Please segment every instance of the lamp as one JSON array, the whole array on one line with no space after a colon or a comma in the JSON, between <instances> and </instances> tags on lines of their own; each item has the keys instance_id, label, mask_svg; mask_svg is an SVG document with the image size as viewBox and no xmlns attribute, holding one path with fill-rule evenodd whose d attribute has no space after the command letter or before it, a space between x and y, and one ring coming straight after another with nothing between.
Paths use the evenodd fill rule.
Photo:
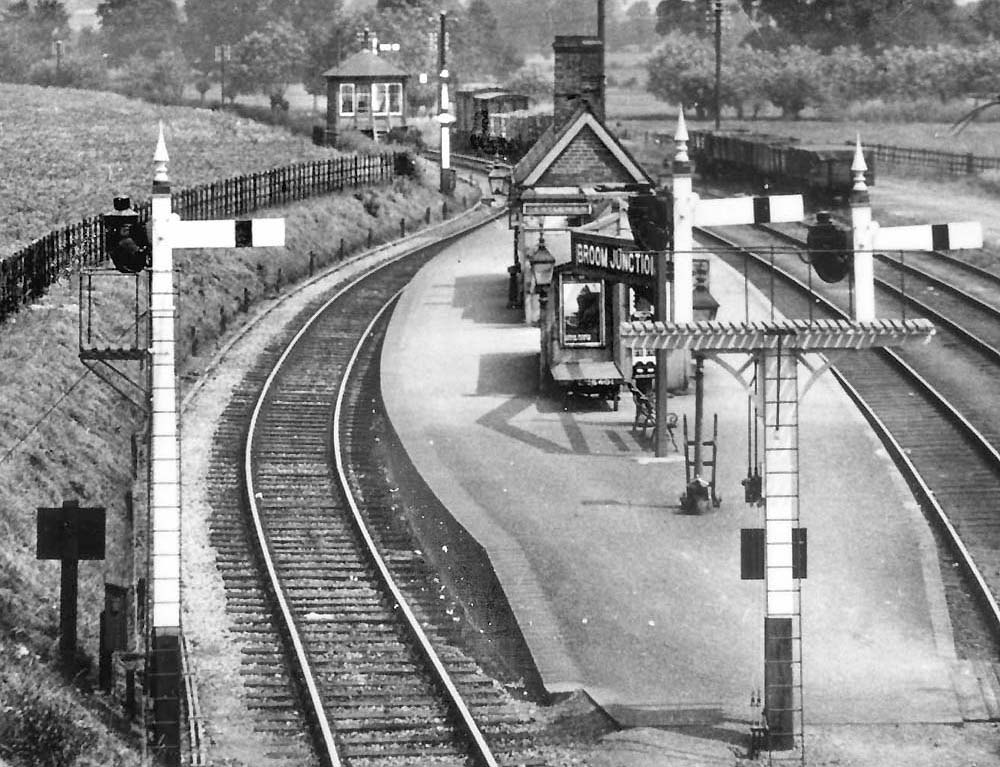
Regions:
<instances>
[{"instance_id":1,"label":"lamp","mask_svg":"<svg viewBox=\"0 0 1000 767\"><path fill-rule=\"evenodd\" d=\"M716 317L719 307L719 303L709 291L709 261L704 259L696 259L693 264L694 270L694 286L692 300L692 319L699 322L706 321L713 321Z\"/></svg>"},{"instance_id":2,"label":"lamp","mask_svg":"<svg viewBox=\"0 0 1000 767\"><path fill-rule=\"evenodd\" d=\"M494 163L491 168L488 174L488 180L490 189L493 194L497 196L507 196L509 192L511 179L510 174L511 168L501 163Z\"/></svg>"},{"instance_id":3,"label":"lamp","mask_svg":"<svg viewBox=\"0 0 1000 767\"><path fill-rule=\"evenodd\" d=\"M547 304L547 294L552 282L555 265L555 258L546 247L544 241L544 233L540 233L538 248L529 257L535 288L539 295L540 307L543 311Z\"/></svg>"},{"instance_id":4,"label":"lamp","mask_svg":"<svg viewBox=\"0 0 1000 767\"><path fill-rule=\"evenodd\" d=\"M719 308L719 303L712 295L707 287L703 285L697 285L693 291L692 304L692 312L694 321L698 322L705 321L711 321L715 319Z\"/></svg>"}]
</instances>

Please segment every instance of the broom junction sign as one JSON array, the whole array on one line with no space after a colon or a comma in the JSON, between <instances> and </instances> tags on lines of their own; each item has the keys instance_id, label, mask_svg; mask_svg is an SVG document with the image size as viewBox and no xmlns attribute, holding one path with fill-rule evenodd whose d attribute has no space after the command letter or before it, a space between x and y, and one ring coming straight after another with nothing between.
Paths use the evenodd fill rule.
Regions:
<instances>
[{"instance_id":1,"label":"broom junction sign","mask_svg":"<svg viewBox=\"0 0 1000 767\"><path fill-rule=\"evenodd\" d=\"M657 260L663 258L663 254L653 251L635 251L635 243L631 239L577 232L571 232L571 254L573 265L592 273L599 272L605 276L617 281L655 285L657 273Z\"/></svg>"}]
</instances>

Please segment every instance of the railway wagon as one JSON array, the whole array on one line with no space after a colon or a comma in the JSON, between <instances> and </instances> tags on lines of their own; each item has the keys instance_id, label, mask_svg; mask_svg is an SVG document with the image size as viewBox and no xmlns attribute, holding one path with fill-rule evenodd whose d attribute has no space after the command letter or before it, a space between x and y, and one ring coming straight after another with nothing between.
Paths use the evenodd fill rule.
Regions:
<instances>
[{"instance_id":1,"label":"railway wagon","mask_svg":"<svg viewBox=\"0 0 1000 767\"><path fill-rule=\"evenodd\" d=\"M743 131L691 131L691 148L692 158L699 172L709 177L722 177L748 178L773 190L800 192L821 200L827 200L848 195L853 184L852 168L854 149L846 145L805 144L796 138L771 134L760 134ZM869 187L875 184L874 153L865 152L867 166L866 179Z\"/></svg>"},{"instance_id":2,"label":"railway wagon","mask_svg":"<svg viewBox=\"0 0 1000 767\"><path fill-rule=\"evenodd\" d=\"M455 93L455 114L456 120L453 129L457 142L464 148L476 148L476 145L485 143L483 137L496 134L492 126L495 122L495 116L527 109L529 102L528 96L503 89L494 84L477 83L460 86Z\"/></svg>"},{"instance_id":3,"label":"railway wagon","mask_svg":"<svg viewBox=\"0 0 1000 767\"><path fill-rule=\"evenodd\" d=\"M555 268L552 285L553 294L542 315L541 357L543 381L561 391L565 409L573 397L594 398L611 402L614 410L618 409L620 393L624 378L614 358L610 326L611 310L611 297L603 279L576 273L572 264L563 264Z\"/></svg>"}]
</instances>

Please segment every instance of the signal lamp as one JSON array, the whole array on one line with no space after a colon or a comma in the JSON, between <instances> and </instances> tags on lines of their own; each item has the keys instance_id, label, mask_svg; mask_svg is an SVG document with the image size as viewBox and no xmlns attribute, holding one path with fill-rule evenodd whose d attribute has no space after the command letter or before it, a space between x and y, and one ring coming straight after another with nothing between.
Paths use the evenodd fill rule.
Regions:
<instances>
[{"instance_id":1,"label":"signal lamp","mask_svg":"<svg viewBox=\"0 0 1000 767\"><path fill-rule=\"evenodd\" d=\"M672 249L673 222L672 197L669 193L654 194L650 192L643 192L628 197L628 217L634 240L643 251L663 251Z\"/></svg>"},{"instance_id":2,"label":"signal lamp","mask_svg":"<svg viewBox=\"0 0 1000 767\"><path fill-rule=\"evenodd\" d=\"M113 202L114 212L102 216L104 228L104 244L105 252L117 270L124 273L138 273L148 266L151 250L149 238L144 224L140 223L138 213L130 208L131 203L129 197L116 197Z\"/></svg>"},{"instance_id":3,"label":"signal lamp","mask_svg":"<svg viewBox=\"0 0 1000 767\"><path fill-rule=\"evenodd\" d=\"M808 260L822 281L836 283L843 279L853 267L853 251L849 244L849 232L831 221L829 212L821 211L816 214L816 224L810 227L807 237Z\"/></svg>"}]
</instances>

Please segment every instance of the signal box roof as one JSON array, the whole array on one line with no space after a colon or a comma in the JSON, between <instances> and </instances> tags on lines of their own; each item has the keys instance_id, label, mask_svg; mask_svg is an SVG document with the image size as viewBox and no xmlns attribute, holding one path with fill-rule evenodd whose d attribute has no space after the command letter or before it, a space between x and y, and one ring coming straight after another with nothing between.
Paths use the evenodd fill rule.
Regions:
<instances>
[{"instance_id":1,"label":"signal box roof","mask_svg":"<svg viewBox=\"0 0 1000 767\"><path fill-rule=\"evenodd\" d=\"M379 78L405 79L411 76L385 59L365 49L350 56L337 66L330 69L323 73L324 77L333 79L344 80Z\"/></svg>"}]
</instances>

